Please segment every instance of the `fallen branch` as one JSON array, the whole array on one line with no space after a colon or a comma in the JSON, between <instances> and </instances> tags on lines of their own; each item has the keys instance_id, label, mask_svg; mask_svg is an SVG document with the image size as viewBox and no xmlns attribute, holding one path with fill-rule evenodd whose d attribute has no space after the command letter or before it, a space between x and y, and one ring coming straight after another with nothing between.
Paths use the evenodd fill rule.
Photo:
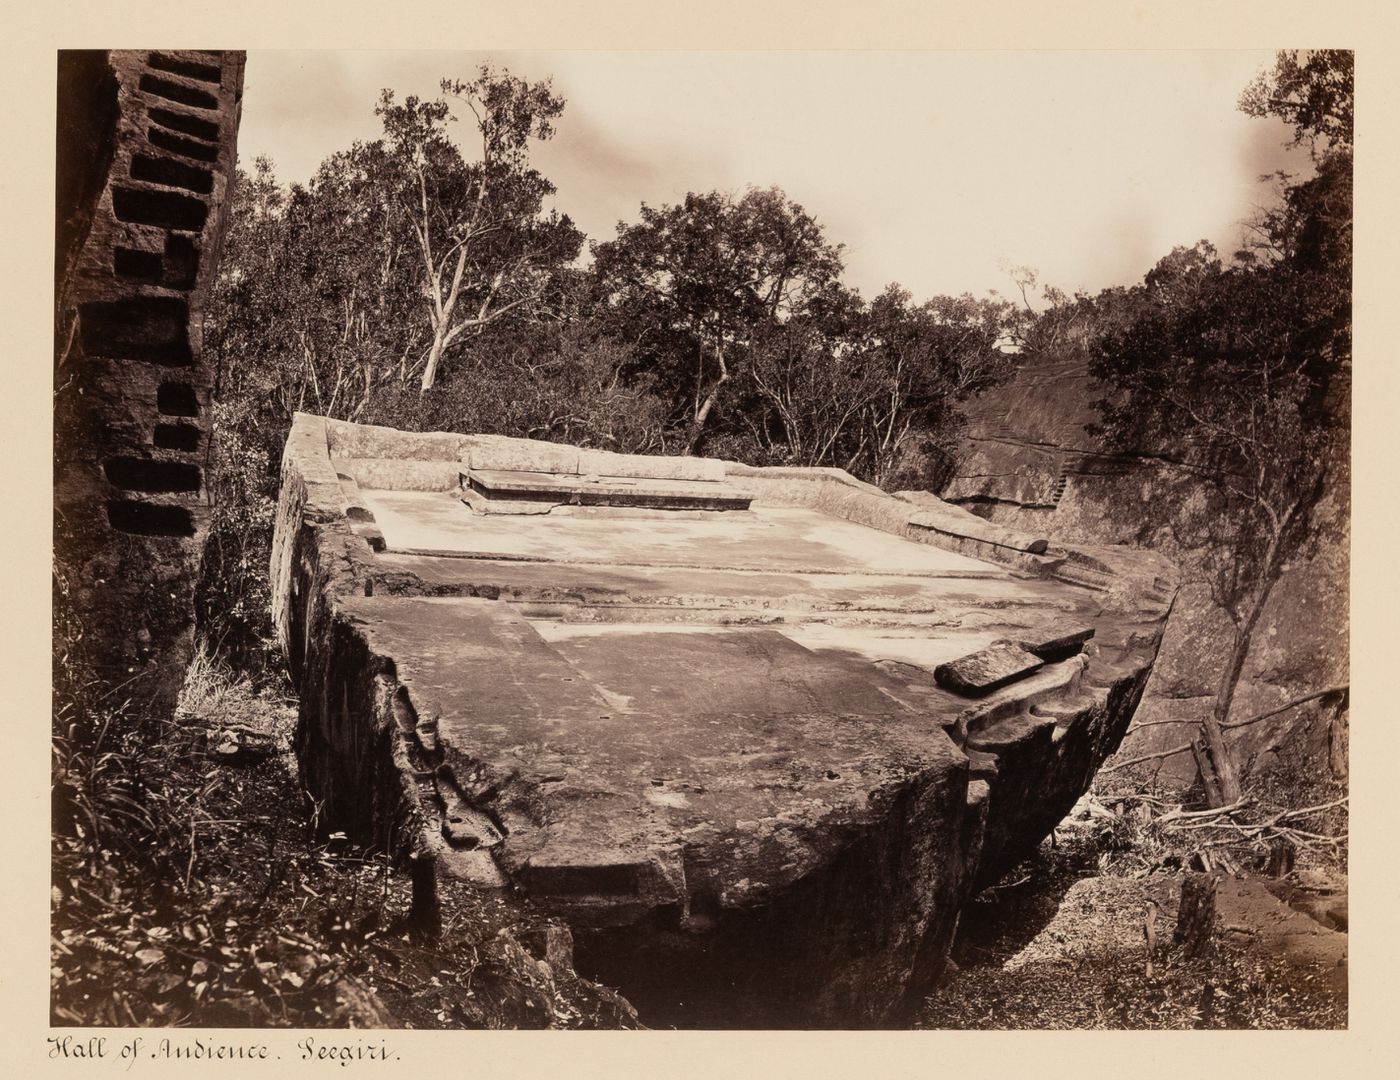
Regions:
<instances>
[{"instance_id":1,"label":"fallen branch","mask_svg":"<svg viewBox=\"0 0 1400 1080\"><path fill-rule=\"evenodd\" d=\"M1114 772L1132 765L1165 758L1188 752L1192 749L1192 744L1189 743L1169 750L1144 755L1114 764L1100 769L1098 773L1103 774Z\"/></svg>"},{"instance_id":2,"label":"fallen branch","mask_svg":"<svg viewBox=\"0 0 1400 1080\"><path fill-rule=\"evenodd\" d=\"M1325 843L1340 845L1348 842L1349 834L1344 833L1337 836L1333 836L1289 828L1284 828L1276 831L1294 838L1301 837Z\"/></svg>"},{"instance_id":3,"label":"fallen branch","mask_svg":"<svg viewBox=\"0 0 1400 1080\"><path fill-rule=\"evenodd\" d=\"M1349 796L1344 796L1332 802L1315 806L1288 811L1281 815L1279 820L1286 820L1315 813L1319 813L1349 803Z\"/></svg>"},{"instance_id":4,"label":"fallen branch","mask_svg":"<svg viewBox=\"0 0 1400 1080\"><path fill-rule=\"evenodd\" d=\"M1164 824L1183 819L1203 819L1226 815L1251 805L1254 801L1252 796L1244 796L1230 805L1217 808L1209 808L1197 811L1186 811L1179 808L1172 810L1156 819L1158 824Z\"/></svg>"},{"instance_id":5,"label":"fallen branch","mask_svg":"<svg viewBox=\"0 0 1400 1080\"><path fill-rule=\"evenodd\" d=\"M1205 829L1230 829L1247 833L1255 833L1271 826L1267 823L1256 825L1248 825L1230 821L1206 821L1200 822L1169 826L1175 831L1193 831Z\"/></svg>"},{"instance_id":6,"label":"fallen branch","mask_svg":"<svg viewBox=\"0 0 1400 1080\"><path fill-rule=\"evenodd\" d=\"M1147 802L1165 806L1172 805L1170 800L1142 793L1131 793L1129 794L1121 794L1103 795L1103 801L1110 803L1133 802Z\"/></svg>"},{"instance_id":7,"label":"fallen branch","mask_svg":"<svg viewBox=\"0 0 1400 1080\"><path fill-rule=\"evenodd\" d=\"M1341 684L1297 698L1268 711L1243 720L1221 724L1223 730L1231 730L1250 725L1272 717L1288 710L1298 705L1333 694L1349 691L1349 684Z\"/></svg>"},{"instance_id":8,"label":"fallen branch","mask_svg":"<svg viewBox=\"0 0 1400 1080\"><path fill-rule=\"evenodd\" d=\"M1292 700L1266 712L1242 720L1221 724L1222 730L1232 730L1250 725L1272 717L1301 704L1336 693L1349 691L1349 684L1342 684L1309 694ZM1161 760L1184 753L1190 752L1193 744L1188 743L1167 750L1141 756L1100 769L1100 773L1110 773L1129 766L1155 760ZM1141 723L1136 727L1151 726L1161 723L1187 723L1191 721L1150 721Z\"/></svg>"},{"instance_id":9,"label":"fallen branch","mask_svg":"<svg viewBox=\"0 0 1400 1080\"><path fill-rule=\"evenodd\" d=\"M1025 884L1031 880L1031 874L1027 875L1016 881L1010 883L991 886L983 891L989 893L1018 887Z\"/></svg>"},{"instance_id":10,"label":"fallen branch","mask_svg":"<svg viewBox=\"0 0 1400 1080\"><path fill-rule=\"evenodd\" d=\"M1130 734L1142 728L1153 726L1176 725L1197 725L1201 722L1195 718L1187 718L1183 719L1164 719L1137 721L1131 725L1125 734Z\"/></svg>"}]
</instances>

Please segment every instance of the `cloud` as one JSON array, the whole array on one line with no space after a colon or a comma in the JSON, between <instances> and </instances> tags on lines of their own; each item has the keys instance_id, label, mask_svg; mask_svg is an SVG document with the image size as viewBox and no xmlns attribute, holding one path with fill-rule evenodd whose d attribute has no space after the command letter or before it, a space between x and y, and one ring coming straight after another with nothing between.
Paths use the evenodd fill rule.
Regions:
<instances>
[{"instance_id":1,"label":"cloud","mask_svg":"<svg viewBox=\"0 0 1400 1080\"><path fill-rule=\"evenodd\" d=\"M283 179L304 179L327 154L379 132L371 109L381 87L430 96L443 75L467 75L486 59L535 81L550 75L568 104L554 140L538 149L535 163L559 188L555 203L595 239L608 239L619 219L635 220L640 203L677 203L687 192L778 185L826 226L830 240L847 245L847 279L869 297L896 279L917 296L1007 288L1002 260L1039 268L1043 282L1071 290L1132 282L1173 246L1208 237L1224 251L1234 250L1240 222L1264 193L1255 178L1295 158L1279 149L1289 133L1279 123L1246 118L1235 109L1239 93L1271 53L1212 52L868 52L250 53L240 148L244 158L270 152Z\"/></svg>"}]
</instances>

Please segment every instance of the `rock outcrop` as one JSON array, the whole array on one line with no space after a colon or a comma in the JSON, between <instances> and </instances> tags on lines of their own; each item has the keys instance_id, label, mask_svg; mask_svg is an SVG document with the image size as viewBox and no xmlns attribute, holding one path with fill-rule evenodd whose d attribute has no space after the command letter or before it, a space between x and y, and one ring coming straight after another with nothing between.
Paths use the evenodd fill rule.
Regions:
<instances>
[{"instance_id":1,"label":"rock outcrop","mask_svg":"<svg viewBox=\"0 0 1400 1080\"><path fill-rule=\"evenodd\" d=\"M429 914L437 879L464 881L564 918L573 929L579 973L620 988L650 1025L867 1027L897 1022L939 975L962 903L1038 843L1070 808L1121 738L1148 677L1176 585L1174 568L1154 553L1054 546L942 504L912 505L830 469L755 469L729 463L649 458L594 459L570 447L478 436L403 433L298 415L286 446L272 567L275 622L301 695L296 751L321 824L412 863ZM985 683L940 687L933 670L1010 640L1034 660Z\"/></svg>"},{"instance_id":2,"label":"rock outcrop","mask_svg":"<svg viewBox=\"0 0 1400 1080\"><path fill-rule=\"evenodd\" d=\"M192 639L192 599L207 517L204 475L213 373L202 352L202 312L215 275L234 170L244 64L242 52L143 51L60 51L55 359L55 559L63 616L80 624L70 632L103 679L93 698L115 688L155 716L171 713Z\"/></svg>"},{"instance_id":3,"label":"rock outcrop","mask_svg":"<svg viewBox=\"0 0 1400 1080\"><path fill-rule=\"evenodd\" d=\"M1167 749L1188 742L1211 702L1229 655L1232 627L1224 610L1213 601L1199 551L1183 544L1171 527L1177 511L1199 496L1197 482L1155 458L1105 454L1084 428L1096 418L1091 402L1101 393L1080 359L1058 359L1027 365L1008 382L963 407L967 421L960 464L941 497L996 523L1069 543L1118 544L1161 551L1182 567L1182 586L1138 717L1151 724L1131 733L1124 745L1124 758ZM1315 518L1328 537L1313 557L1294 562L1276 585L1256 633L1232 711L1233 720L1256 716L1316 690L1348 683L1348 474L1344 460L1333 471L1333 482ZM1280 767L1302 772L1346 769L1344 695L1337 694L1289 710L1269 723L1240 728L1229 736L1256 771ZM1189 753L1162 761L1162 775L1187 784L1196 773Z\"/></svg>"}]
</instances>

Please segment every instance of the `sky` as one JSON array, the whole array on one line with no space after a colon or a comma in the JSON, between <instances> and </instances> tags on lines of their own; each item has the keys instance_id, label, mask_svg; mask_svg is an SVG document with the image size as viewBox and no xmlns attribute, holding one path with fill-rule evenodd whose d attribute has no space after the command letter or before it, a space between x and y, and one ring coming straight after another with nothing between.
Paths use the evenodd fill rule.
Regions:
<instances>
[{"instance_id":1,"label":"sky","mask_svg":"<svg viewBox=\"0 0 1400 1080\"><path fill-rule=\"evenodd\" d=\"M266 154L283 182L305 181L327 155L380 134L372 109L381 89L435 97L442 77L469 78L483 60L533 81L550 77L567 104L553 140L536 145L531 160L558 188L554 203L593 239L610 239L620 220L635 221L640 205L677 204L688 192L778 186L823 224L829 241L844 245L845 279L869 298L896 281L920 300L939 294L1015 294L1011 267L1031 266L1041 282L1072 292L1135 282L1174 246L1208 239L1227 254L1238 246L1241 222L1270 194L1257 178L1278 168L1305 170L1306 154L1284 148L1291 131L1279 121L1251 119L1237 110L1238 95L1256 73L1272 65L1272 53L1219 50L1062 52L344 52L250 51L238 153L244 166ZM455 125L471 150L470 126Z\"/></svg>"}]
</instances>

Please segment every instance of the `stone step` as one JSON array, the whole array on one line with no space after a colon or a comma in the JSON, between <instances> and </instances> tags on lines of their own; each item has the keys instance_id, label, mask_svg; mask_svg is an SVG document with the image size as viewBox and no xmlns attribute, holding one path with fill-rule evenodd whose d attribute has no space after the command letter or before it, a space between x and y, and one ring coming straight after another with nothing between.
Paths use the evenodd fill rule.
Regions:
<instances>
[{"instance_id":1,"label":"stone step","mask_svg":"<svg viewBox=\"0 0 1400 1080\"><path fill-rule=\"evenodd\" d=\"M463 475L463 488L484 497L489 501L532 502L560 505L633 507L661 509L747 510L752 502L752 495L723 481L639 478L592 475L584 476L514 470L490 470L473 468Z\"/></svg>"}]
</instances>

